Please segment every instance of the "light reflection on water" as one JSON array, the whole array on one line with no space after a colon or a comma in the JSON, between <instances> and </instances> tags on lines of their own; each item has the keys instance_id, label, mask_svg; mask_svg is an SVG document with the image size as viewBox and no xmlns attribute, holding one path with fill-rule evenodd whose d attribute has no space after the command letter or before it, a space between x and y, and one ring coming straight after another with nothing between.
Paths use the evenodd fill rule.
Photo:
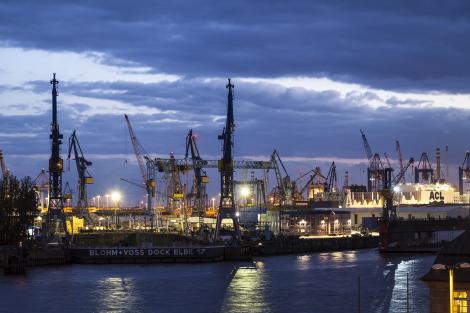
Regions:
<instances>
[{"instance_id":1,"label":"light reflection on water","mask_svg":"<svg viewBox=\"0 0 470 313\"><path fill-rule=\"evenodd\" d=\"M271 308L269 307L267 299L265 299L266 293L265 286L266 288L265 274L264 269L257 267L240 267L236 273L227 289L227 291L222 308L222 312L243 312L258 313L271 312Z\"/></svg>"},{"instance_id":2,"label":"light reflection on water","mask_svg":"<svg viewBox=\"0 0 470 313\"><path fill-rule=\"evenodd\" d=\"M0 277L0 292L1 312L149 312L231 313L288 312L349 312L357 310L357 278L361 276L361 294L362 312L406 312L406 273L409 273L410 312L428 312L427 287L418 279L430 268L435 256L381 256L374 250L365 250L280 256L260 258L252 262L239 263L134 265L82 265L37 268L31 269L26 277Z\"/></svg>"},{"instance_id":3,"label":"light reflection on water","mask_svg":"<svg viewBox=\"0 0 470 313\"><path fill-rule=\"evenodd\" d=\"M136 306L138 296L135 291L135 279L122 277L110 277L102 279L97 282L97 290L101 297L102 302L98 302L98 312L125 312L127 308L135 308Z\"/></svg>"}]
</instances>

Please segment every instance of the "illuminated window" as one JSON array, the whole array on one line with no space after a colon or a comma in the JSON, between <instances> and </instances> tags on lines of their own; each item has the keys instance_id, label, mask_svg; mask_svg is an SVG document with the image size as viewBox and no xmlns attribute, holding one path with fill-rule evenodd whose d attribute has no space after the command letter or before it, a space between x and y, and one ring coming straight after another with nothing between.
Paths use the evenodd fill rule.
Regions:
<instances>
[{"instance_id":1,"label":"illuminated window","mask_svg":"<svg viewBox=\"0 0 470 313\"><path fill-rule=\"evenodd\" d=\"M467 307L468 309L467 302L467 292L465 291L454 291L453 296L454 300L453 307L453 312L456 313L466 313L468 312Z\"/></svg>"}]
</instances>

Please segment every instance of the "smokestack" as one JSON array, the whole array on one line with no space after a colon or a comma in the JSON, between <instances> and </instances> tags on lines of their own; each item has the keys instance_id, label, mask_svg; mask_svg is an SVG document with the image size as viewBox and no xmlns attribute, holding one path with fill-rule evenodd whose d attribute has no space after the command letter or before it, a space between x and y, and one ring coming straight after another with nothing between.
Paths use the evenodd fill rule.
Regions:
<instances>
[{"instance_id":1,"label":"smokestack","mask_svg":"<svg viewBox=\"0 0 470 313\"><path fill-rule=\"evenodd\" d=\"M345 175L344 180L343 189L347 188L349 185L349 172L347 171L345 171Z\"/></svg>"},{"instance_id":2,"label":"smokestack","mask_svg":"<svg viewBox=\"0 0 470 313\"><path fill-rule=\"evenodd\" d=\"M436 162L436 181L440 181L441 177L441 162L440 149L438 146L436 149L436 156L435 154Z\"/></svg>"},{"instance_id":3,"label":"smokestack","mask_svg":"<svg viewBox=\"0 0 470 313\"><path fill-rule=\"evenodd\" d=\"M449 180L449 171L448 150L448 144L446 144L445 149L445 155L446 171L446 177L445 177L448 182Z\"/></svg>"}]
</instances>

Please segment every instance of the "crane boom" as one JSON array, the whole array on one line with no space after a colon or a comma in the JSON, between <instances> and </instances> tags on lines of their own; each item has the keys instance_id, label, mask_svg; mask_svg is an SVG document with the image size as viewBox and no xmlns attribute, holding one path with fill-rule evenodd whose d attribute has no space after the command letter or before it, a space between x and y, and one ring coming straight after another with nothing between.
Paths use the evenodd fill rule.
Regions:
<instances>
[{"instance_id":1,"label":"crane boom","mask_svg":"<svg viewBox=\"0 0 470 313\"><path fill-rule=\"evenodd\" d=\"M133 148L138 164L140 172L144 182L145 184L147 181L146 168L145 163L145 159L148 159L147 154L145 150L138 140L128 117L127 114L124 114L129 133Z\"/></svg>"},{"instance_id":2,"label":"crane boom","mask_svg":"<svg viewBox=\"0 0 470 313\"><path fill-rule=\"evenodd\" d=\"M407 165L403 167L397 175L397 176L394 177L391 184L392 184L392 186L396 184L400 183L409 167L414 163L414 159L412 158L410 158L410 159L407 164Z\"/></svg>"},{"instance_id":3,"label":"crane boom","mask_svg":"<svg viewBox=\"0 0 470 313\"><path fill-rule=\"evenodd\" d=\"M362 129L360 129L361 134L366 155L369 161L369 163L371 162L373 158L373 154L370 146L364 133Z\"/></svg>"},{"instance_id":4,"label":"crane boom","mask_svg":"<svg viewBox=\"0 0 470 313\"><path fill-rule=\"evenodd\" d=\"M396 151L398 156L400 168L400 172L403 171L404 167L403 159L401 149L400 144L398 140L396 140ZM403 183L406 183L405 176L403 175L401 179L402 184Z\"/></svg>"},{"instance_id":5,"label":"crane boom","mask_svg":"<svg viewBox=\"0 0 470 313\"><path fill-rule=\"evenodd\" d=\"M334 161L333 161L328 172L326 181L327 185L327 191L330 192L336 192L337 188L337 183L336 166Z\"/></svg>"}]
</instances>

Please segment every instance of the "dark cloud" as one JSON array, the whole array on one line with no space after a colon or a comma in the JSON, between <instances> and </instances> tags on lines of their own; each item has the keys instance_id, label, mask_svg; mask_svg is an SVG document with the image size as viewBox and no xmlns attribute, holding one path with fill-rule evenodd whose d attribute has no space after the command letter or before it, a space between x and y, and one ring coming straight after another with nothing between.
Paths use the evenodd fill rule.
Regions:
<instances>
[{"instance_id":1,"label":"dark cloud","mask_svg":"<svg viewBox=\"0 0 470 313\"><path fill-rule=\"evenodd\" d=\"M373 1L348 2L339 1L243 1L214 3L207 1L143 1L136 3L125 1L100 2L92 1L61 2L51 1L3 1L0 5L0 38L13 45L51 50L96 51L110 54L103 62L125 66L129 61L152 67L156 71L192 76L251 76L268 77L292 75L312 76L325 75L331 78L378 87L406 90L430 89L452 91L470 90L470 63L466 61L470 51L470 42L467 38L470 31L470 4L465 1L430 2L426 1L395 1L391 2ZM121 63L117 58L126 60Z\"/></svg>"}]
</instances>

